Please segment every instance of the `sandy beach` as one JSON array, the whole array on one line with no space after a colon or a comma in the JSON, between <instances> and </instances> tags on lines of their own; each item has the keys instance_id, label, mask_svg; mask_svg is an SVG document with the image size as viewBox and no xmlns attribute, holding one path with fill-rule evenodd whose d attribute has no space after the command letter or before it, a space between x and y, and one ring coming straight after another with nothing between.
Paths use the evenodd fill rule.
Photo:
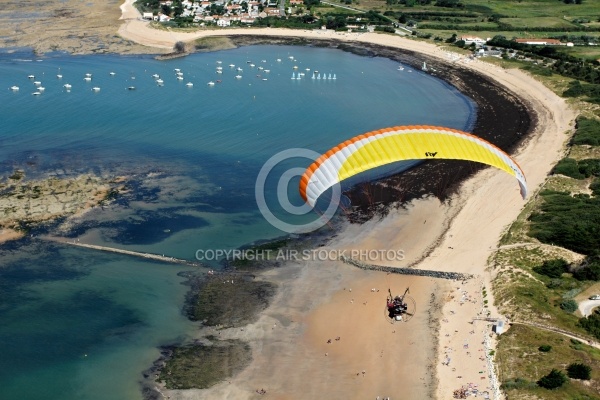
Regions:
<instances>
[{"instance_id":1,"label":"sandy beach","mask_svg":"<svg viewBox=\"0 0 600 400\"><path fill-rule=\"evenodd\" d=\"M406 210L393 212L382 221L370 222L362 226L350 226L329 245L337 249L402 249L406 255L404 260L381 260L380 264L410 266L425 269L469 273L477 276L465 283L361 271L335 262L309 262L270 272L266 277L278 282L282 290L258 322L242 332L222 332L222 336L246 339L252 344L255 357L250 367L232 380L203 391L169 392L170 398L260 398L255 389L264 388L271 397L282 399L335 398L428 398L451 399L453 391L462 387L485 392L492 398L501 398L489 352L494 346L490 322L473 318L500 317L494 307L487 259L496 247L503 231L518 215L525 203L519 196L517 184L506 175L489 168L478 173L462 185L457 195L444 204L432 198L414 201ZM131 13L118 31L123 38L154 48L170 49L176 41L189 41L213 35L256 35L340 40L353 43L369 43L412 51L483 74L519 97L535 112L536 127L514 156L526 174L530 193L534 195L552 167L562 154L567 132L572 129L575 114L563 100L530 76L519 70L506 70L479 60L452 57L444 50L434 44L397 36L368 33L360 34L279 29L238 29L185 33L154 30ZM382 315L387 290L402 291L409 285L418 305L418 315L407 323L390 325ZM439 316L436 307L443 305Z\"/></svg>"},{"instance_id":2,"label":"sandy beach","mask_svg":"<svg viewBox=\"0 0 600 400\"><path fill-rule=\"evenodd\" d=\"M451 399L454 390L468 386L489 394L490 398L501 398L491 361L487 355L494 345L490 322L473 318L501 317L494 307L488 258L496 248L502 232L515 220L525 203L520 197L517 183L507 174L488 168L466 181L449 201L442 202L434 198L414 200L404 209L393 210L382 220L372 220L363 225L348 225L328 243L326 250L402 250L403 258L362 261L384 265L473 274L475 278L463 282L365 271L335 260L311 260L268 271L259 277L279 284L278 294L256 322L246 327L207 331L224 339L235 338L247 341L252 347L253 361L242 373L209 389L163 392L172 399L305 399L328 398L353 399L423 399L428 398ZM38 26L24 20L3 27L4 45L32 46L39 51L58 49L76 52L165 53L178 41L187 42L210 36L255 36L301 38L309 40L337 40L359 45L366 43L406 50L483 75L521 99L534 114L535 128L513 155L527 176L530 197L534 195L555 163L562 157L567 132L573 128L575 113L562 99L522 70L506 70L480 60L452 56L436 44L399 36L373 33L342 33L320 30L263 29L247 28L185 32L152 29L128 0L120 6L120 19L117 2L106 2L108 22L94 23L92 19L79 28L91 33L68 35L70 25L82 19L80 2L66 0L63 8L70 12L55 10L54 19ZM383 314L388 289L400 295L408 286L417 306L417 313L411 321L391 324ZM35 30L46 29L47 33L37 38ZM1 240L13 233L0 231ZM257 389L265 389L266 395L257 394Z\"/></svg>"}]
</instances>

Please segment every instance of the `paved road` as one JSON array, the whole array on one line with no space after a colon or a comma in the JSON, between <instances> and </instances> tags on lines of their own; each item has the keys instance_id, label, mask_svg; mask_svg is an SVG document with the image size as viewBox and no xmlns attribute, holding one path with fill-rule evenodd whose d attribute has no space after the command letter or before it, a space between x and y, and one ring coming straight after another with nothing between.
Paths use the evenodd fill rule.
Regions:
<instances>
[{"instance_id":1,"label":"paved road","mask_svg":"<svg viewBox=\"0 0 600 400\"><path fill-rule=\"evenodd\" d=\"M590 315L592 313L593 309L600 306L600 300L586 300L579 303L579 310L582 314L582 315L586 317Z\"/></svg>"}]
</instances>

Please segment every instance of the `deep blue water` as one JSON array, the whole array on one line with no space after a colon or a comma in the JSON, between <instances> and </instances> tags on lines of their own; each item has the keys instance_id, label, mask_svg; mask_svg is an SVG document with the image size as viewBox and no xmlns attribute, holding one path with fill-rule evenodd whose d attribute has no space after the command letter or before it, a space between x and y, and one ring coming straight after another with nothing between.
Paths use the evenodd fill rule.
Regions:
<instances>
[{"instance_id":1,"label":"deep blue water","mask_svg":"<svg viewBox=\"0 0 600 400\"><path fill-rule=\"evenodd\" d=\"M255 178L266 160L278 152L291 148L304 148L322 152L347 139L367 131L395 125L426 124L468 129L474 119L473 103L445 83L419 71L398 70L398 63L380 58L367 58L336 50L285 46L253 46L160 62L148 57L52 55L39 60L27 53L0 54L0 173L5 176L17 168L24 168L28 178L91 172L108 176L133 176L128 193L107 208L92 211L68 235L86 242L193 259L197 249L225 249L283 234L267 223L257 209L254 193ZM185 289L176 273L183 269L111 254L107 254L34 241L17 249L0 249L0 399L138 399L140 374L159 355L156 346L185 339L195 328L180 313ZM311 161L296 157L278 165L267 180L266 197L277 216L298 223L315 216L289 218L274 201L278 176L290 167L306 168ZM336 75L337 80L310 80L313 71ZM288 188L291 203L301 204L295 183ZM40 81L45 90L36 97L34 81ZM175 68L182 69L184 80L176 80ZM153 73L164 79L164 86L157 86ZM301 80L289 79L300 71L306 74ZM90 82L83 81L86 73L93 74ZM73 85L70 93L62 86L67 83ZM12 85L20 86L17 92L9 90Z\"/></svg>"}]
</instances>

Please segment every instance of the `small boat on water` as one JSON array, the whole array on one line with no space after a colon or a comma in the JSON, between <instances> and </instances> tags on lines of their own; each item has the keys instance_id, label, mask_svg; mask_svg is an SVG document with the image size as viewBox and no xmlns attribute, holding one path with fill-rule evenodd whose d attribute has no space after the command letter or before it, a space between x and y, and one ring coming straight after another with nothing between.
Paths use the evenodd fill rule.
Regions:
<instances>
[{"instance_id":1,"label":"small boat on water","mask_svg":"<svg viewBox=\"0 0 600 400\"><path fill-rule=\"evenodd\" d=\"M258 67L259 70L263 70L264 68L261 66Z\"/></svg>"},{"instance_id":2,"label":"small boat on water","mask_svg":"<svg viewBox=\"0 0 600 400\"><path fill-rule=\"evenodd\" d=\"M86 77L83 79L87 82L91 81L93 79L90 77Z\"/></svg>"},{"instance_id":3,"label":"small boat on water","mask_svg":"<svg viewBox=\"0 0 600 400\"><path fill-rule=\"evenodd\" d=\"M67 83L68 84L64 84L63 87L67 89L71 89L72 85Z\"/></svg>"},{"instance_id":4,"label":"small boat on water","mask_svg":"<svg viewBox=\"0 0 600 400\"><path fill-rule=\"evenodd\" d=\"M10 90L15 91L19 91L19 87L17 86L12 86L11 85Z\"/></svg>"},{"instance_id":5,"label":"small boat on water","mask_svg":"<svg viewBox=\"0 0 600 400\"><path fill-rule=\"evenodd\" d=\"M236 79L240 79L243 77L240 75L236 75L235 77Z\"/></svg>"},{"instance_id":6,"label":"small boat on water","mask_svg":"<svg viewBox=\"0 0 600 400\"><path fill-rule=\"evenodd\" d=\"M218 74L222 74L223 73L222 70L217 70L216 73Z\"/></svg>"},{"instance_id":7,"label":"small boat on water","mask_svg":"<svg viewBox=\"0 0 600 400\"><path fill-rule=\"evenodd\" d=\"M92 91L96 92L100 91L100 87L94 87L93 86Z\"/></svg>"},{"instance_id":8,"label":"small boat on water","mask_svg":"<svg viewBox=\"0 0 600 400\"><path fill-rule=\"evenodd\" d=\"M215 84L215 82L211 81L206 84L209 86L214 86Z\"/></svg>"},{"instance_id":9,"label":"small boat on water","mask_svg":"<svg viewBox=\"0 0 600 400\"><path fill-rule=\"evenodd\" d=\"M156 80L156 83L160 86L161 84L162 86L164 82L163 80L159 78L159 79Z\"/></svg>"},{"instance_id":10,"label":"small boat on water","mask_svg":"<svg viewBox=\"0 0 600 400\"><path fill-rule=\"evenodd\" d=\"M298 66L296 65L292 67L294 68L292 69L297 70L298 68Z\"/></svg>"},{"instance_id":11,"label":"small boat on water","mask_svg":"<svg viewBox=\"0 0 600 400\"><path fill-rule=\"evenodd\" d=\"M404 69L404 67L403 66L399 66L398 69L399 71L403 71Z\"/></svg>"},{"instance_id":12,"label":"small boat on water","mask_svg":"<svg viewBox=\"0 0 600 400\"><path fill-rule=\"evenodd\" d=\"M280 62L283 61L279 58L275 60L278 62Z\"/></svg>"},{"instance_id":13,"label":"small boat on water","mask_svg":"<svg viewBox=\"0 0 600 400\"><path fill-rule=\"evenodd\" d=\"M251 67L255 67L255 64L252 63L248 65Z\"/></svg>"},{"instance_id":14,"label":"small boat on water","mask_svg":"<svg viewBox=\"0 0 600 400\"><path fill-rule=\"evenodd\" d=\"M264 60L261 60L262 63L266 63L267 61L263 59Z\"/></svg>"},{"instance_id":15,"label":"small boat on water","mask_svg":"<svg viewBox=\"0 0 600 400\"><path fill-rule=\"evenodd\" d=\"M129 86L128 88L127 86L127 90L133 90L137 89L133 86Z\"/></svg>"},{"instance_id":16,"label":"small boat on water","mask_svg":"<svg viewBox=\"0 0 600 400\"><path fill-rule=\"evenodd\" d=\"M236 66L234 64L230 64L229 66L230 68L234 68Z\"/></svg>"},{"instance_id":17,"label":"small boat on water","mask_svg":"<svg viewBox=\"0 0 600 400\"><path fill-rule=\"evenodd\" d=\"M37 91L35 92L33 92L32 95L37 96L41 94L41 92Z\"/></svg>"},{"instance_id":18,"label":"small boat on water","mask_svg":"<svg viewBox=\"0 0 600 400\"><path fill-rule=\"evenodd\" d=\"M40 81L36 81L32 83L34 83L34 85L39 86L41 85L41 82Z\"/></svg>"},{"instance_id":19,"label":"small boat on water","mask_svg":"<svg viewBox=\"0 0 600 400\"><path fill-rule=\"evenodd\" d=\"M266 73L270 73L270 70L269 69L265 69L264 72Z\"/></svg>"},{"instance_id":20,"label":"small boat on water","mask_svg":"<svg viewBox=\"0 0 600 400\"><path fill-rule=\"evenodd\" d=\"M156 79L160 78L161 77L157 74L153 74L152 77Z\"/></svg>"},{"instance_id":21,"label":"small boat on water","mask_svg":"<svg viewBox=\"0 0 600 400\"><path fill-rule=\"evenodd\" d=\"M193 83L189 82L185 84L187 85L185 86L192 87L193 85Z\"/></svg>"},{"instance_id":22,"label":"small boat on water","mask_svg":"<svg viewBox=\"0 0 600 400\"><path fill-rule=\"evenodd\" d=\"M294 79L292 80L296 79L294 71L291 78L292 79Z\"/></svg>"},{"instance_id":23,"label":"small boat on water","mask_svg":"<svg viewBox=\"0 0 600 400\"><path fill-rule=\"evenodd\" d=\"M332 75L331 73L328 75L328 79L332 79Z\"/></svg>"},{"instance_id":24,"label":"small boat on water","mask_svg":"<svg viewBox=\"0 0 600 400\"><path fill-rule=\"evenodd\" d=\"M33 75L28 75L28 79L33 79L36 77Z\"/></svg>"},{"instance_id":25,"label":"small boat on water","mask_svg":"<svg viewBox=\"0 0 600 400\"><path fill-rule=\"evenodd\" d=\"M216 80L216 83L220 83L223 81L220 80Z\"/></svg>"},{"instance_id":26,"label":"small boat on water","mask_svg":"<svg viewBox=\"0 0 600 400\"><path fill-rule=\"evenodd\" d=\"M243 71L243 69L239 67L238 66L237 71L239 71L239 72Z\"/></svg>"},{"instance_id":27,"label":"small boat on water","mask_svg":"<svg viewBox=\"0 0 600 400\"><path fill-rule=\"evenodd\" d=\"M36 89L41 92L45 91L45 87L41 86L40 86Z\"/></svg>"},{"instance_id":28,"label":"small boat on water","mask_svg":"<svg viewBox=\"0 0 600 400\"><path fill-rule=\"evenodd\" d=\"M320 80L321 78L320 74L317 75L317 80Z\"/></svg>"},{"instance_id":29,"label":"small boat on water","mask_svg":"<svg viewBox=\"0 0 600 400\"><path fill-rule=\"evenodd\" d=\"M115 72L111 72L110 71L109 75L113 76L117 74Z\"/></svg>"},{"instance_id":30,"label":"small boat on water","mask_svg":"<svg viewBox=\"0 0 600 400\"><path fill-rule=\"evenodd\" d=\"M220 66L219 66L215 69L220 70L224 69Z\"/></svg>"},{"instance_id":31,"label":"small boat on water","mask_svg":"<svg viewBox=\"0 0 600 400\"><path fill-rule=\"evenodd\" d=\"M295 58L293 56L289 56L289 59L293 60Z\"/></svg>"},{"instance_id":32,"label":"small boat on water","mask_svg":"<svg viewBox=\"0 0 600 400\"><path fill-rule=\"evenodd\" d=\"M316 79L316 77L314 73L311 78L312 79Z\"/></svg>"},{"instance_id":33,"label":"small boat on water","mask_svg":"<svg viewBox=\"0 0 600 400\"><path fill-rule=\"evenodd\" d=\"M337 79L336 76L336 74L333 74L333 78L331 79L336 80Z\"/></svg>"},{"instance_id":34,"label":"small boat on water","mask_svg":"<svg viewBox=\"0 0 600 400\"><path fill-rule=\"evenodd\" d=\"M57 74L57 78L60 79L62 79L63 75L59 74Z\"/></svg>"},{"instance_id":35,"label":"small boat on water","mask_svg":"<svg viewBox=\"0 0 600 400\"><path fill-rule=\"evenodd\" d=\"M310 71L310 68L307 68L304 70L309 71Z\"/></svg>"},{"instance_id":36,"label":"small boat on water","mask_svg":"<svg viewBox=\"0 0 600 400\"><path fill-rule=\"evenodd\" d=\"M174 71L176 72L180 72L180 69L179 68L175 68Z\"/></svg>"},{"instance_id":37,"label":"small boat on water","mask_svg":"<svg viewBox=\"0 0 600 400\"><path fill-rule=\"evenodd\" d=\"M218 64L221 64L223 62L221 61L217 61Z\"/></svg>"},{"instance_id":38,"label":"small boat on water","mask_svg":"<svg viewBox=\"0 0 600 400\"><path fill-rule=\"evenodd\" d=\"M92 74L90 73L86 73L85 76L88 77L92 77Z\"/></svg>"},{"instance_id":39,"label":"small boat on water","mask_svg":"<svg viewBox=\"0 0 600 400\"><path fill-rule=\"evenodd\" d=\"M267 81L269 79L265 78L262 78L263 81Z\"/></svg>"},{"instance_id":40,"label":"small boat on water","mask_svg":"<svg viewBox=\"0 0 600 400\"><path fill-rule=\"evenodd\" d=\"M181 76L177 76L176 79L178 80L182 80L185 79Z\"/></svg>"}]
</instances>

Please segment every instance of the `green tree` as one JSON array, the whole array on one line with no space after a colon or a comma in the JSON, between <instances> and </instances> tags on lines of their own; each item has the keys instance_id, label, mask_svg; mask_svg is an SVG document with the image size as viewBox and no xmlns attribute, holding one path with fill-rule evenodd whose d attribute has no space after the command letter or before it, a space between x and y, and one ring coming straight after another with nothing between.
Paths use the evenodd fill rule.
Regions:
<instances>
[{"instance_id":1,"label":"green tree","mask_svg":"<svg viewBox=\"0 0 600 400\"><path fill-rule=\"evenodd\" d=\"M575 312L578 308L578 304L575 300L571 299L567 299L560 302L560 308L567 312L571 313Z\"/></svg>"},{"instance_id":2,"label":"green tree","mask_svg":"<svg viewBox=\"0 0 600 400\"><path fill-rule=\"evenodd\" d=\"M550 352L552 348L552 346L548 345L541 345L538 349L539 351L544 352Z\"/></svg>"},{"instance_id":3,"label":"green tree","mask_svg":"<svg viewBox=\"0 0 600 400\"><path fill-rule=\"evenodd\" d=\"M567 368L567 374L570 378L574 379L587 380L591 380L591 367L585 364L581 363L571 363Z\"/></svg>"},{"instance_id":4,"label":"green tree","mask_svg":"<svg viewBox=\"0 0 600 400\"><path fill-rule=\"evenodd\" d=\"M567 380L567 379L563 372L556 369L552 369L552 371L548 374L536 382L541 387L552 390L561 387Z\"/></svg>"},{"instance_id":5,"label":"green tree","mask_svg":"<svg viewBox=\"0 0 600 400\"><path fill-rule=\"evenodd\" d=\"M560 278L562 274L568 271L568 263L563 259L553 259L544 261L542 265L540 266L533 267L533 271L541 275L547 276L551 278Z\"/></svg>"}]
</instances>

